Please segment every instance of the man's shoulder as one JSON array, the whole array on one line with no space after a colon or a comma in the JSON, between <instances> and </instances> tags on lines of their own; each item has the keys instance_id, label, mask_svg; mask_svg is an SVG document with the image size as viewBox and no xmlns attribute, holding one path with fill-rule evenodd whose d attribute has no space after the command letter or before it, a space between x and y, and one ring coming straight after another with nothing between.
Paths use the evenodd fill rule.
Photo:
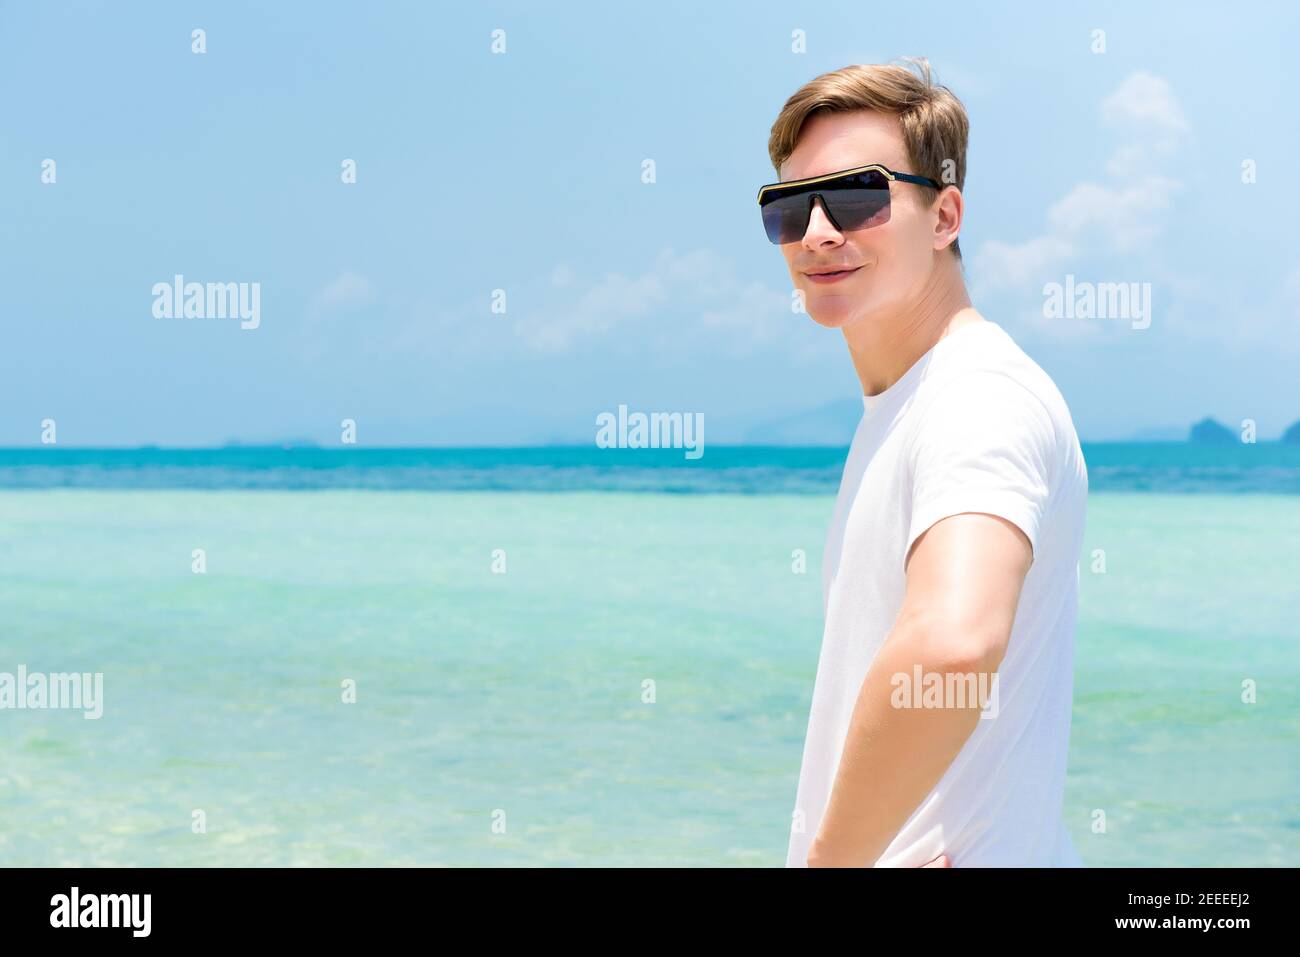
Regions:
<instances>
[{"instance_id":1,"label":"man's shoulder","mask_svg":"<svg viewBox=\"0 0 1300 957\"><path fill-rule=\"evenodd\" d=\"M1067 402L1051 376L1000 326L986 320L985 334L969 343L969 347L950 351L941 363L936 363L918 389L915 411L919 413L938 401L945 407L989 408L1022 407L1031 416L1046 416L1061 439L1067 439L1074 435L1073 423Z\"/></svg>"},{"instance_id":2,"label":"man's shoulder","mask_svg":"<svg viewBox=\"0 0 1300 957\"><path fill-rule=\"evenodd\" d=\"M1086 468L1067 402L1049 374L1006 334L997 328L967 343L970 348L949 351L941 364L937 362L917 389L903 448L909 461L982 461L989 464L1008 459L1037 463L1053 493L1071 487L1086 489Z\"/></svg>"}]
</instances>

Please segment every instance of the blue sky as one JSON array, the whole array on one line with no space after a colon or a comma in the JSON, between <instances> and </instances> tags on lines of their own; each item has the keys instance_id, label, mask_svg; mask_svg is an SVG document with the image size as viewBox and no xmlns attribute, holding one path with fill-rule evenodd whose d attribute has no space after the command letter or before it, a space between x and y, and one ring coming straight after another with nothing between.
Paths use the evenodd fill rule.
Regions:
<instances>
[{"instance_id":1,"label":"blue sky","mask_svg":"<svg viewBox=\"0 0 1300 957\"><path fill-rule=\"evenodd\" d=\"M808 78L853 63L924 54L972 114L963 247L976 307L1008 330L1060 385L1084 441L1119 438L1212 415L1232 425L1251 417L1266 440L1300 417L1300 204L1291 174L1300 151L1296 10L1281 3L1254 5L1240 18L1212 4L955 5L930 11L839 3L650 4L614 9L593 4L7 4L0 5L0 80L7 91L0 137L0 259L4 264L0 445L38 444L42 419L56 420L60 445L202 445L300 438L336 443L342 418L356 420L359 445L482 444L591 441L597 413L618 408L705 412L710 442L738 441L757 425L860 394L840 336L789 310L790 283L780 252L764 240L753 196L775 177L765 153L768 131L784 100ZM261 324L154 318L151 286L180 274L193 281L261 283ZM1150 282L1152 321L1043 319L1044 282ZM807 53L790 52L793 30L806 31ZM357 183L341 182L343 160L357 161ZM40 182L44 159L56 160L56 183ZM206 30L206 53L191 52L193 29ZM493 30L505 30L506 53L491 52ZM656 182L642 183L643 160L655 161ZM1105 53L1092 53L1094 29L1105 30ZM505 290L506 313L491 310L495 289ZM1246 159L1255 161L1256 183L1241 182Z\"/></svg>"}]
</instances>

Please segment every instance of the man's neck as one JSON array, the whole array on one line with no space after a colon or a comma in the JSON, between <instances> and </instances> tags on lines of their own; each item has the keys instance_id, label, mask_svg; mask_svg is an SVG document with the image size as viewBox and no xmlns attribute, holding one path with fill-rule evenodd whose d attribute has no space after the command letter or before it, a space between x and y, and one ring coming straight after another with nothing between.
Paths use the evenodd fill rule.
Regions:
<instances>
[{"instance_id":1,"label":"man's neck","mask_svg":"<svg viewBox=\"0 0 1300 957\"><path fill-rule=\"evenodd\" d=\"M903 311L892 315L866 318L842 330L865 396L871 396L883 392L895 383L927 352L941 339L959 327L984 320L972 306L962 279L959 265L955 262L935 271L920 298Z\"/></svg>"}]
</instances>

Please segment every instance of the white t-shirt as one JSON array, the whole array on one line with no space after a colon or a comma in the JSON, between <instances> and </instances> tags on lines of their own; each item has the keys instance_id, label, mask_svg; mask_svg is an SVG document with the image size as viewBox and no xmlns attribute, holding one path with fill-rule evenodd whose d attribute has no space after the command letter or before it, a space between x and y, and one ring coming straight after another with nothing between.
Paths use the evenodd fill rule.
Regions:
<instances>
[{"instance_id":1,"label":"white t-shirt","mask_svg":"<svg viewBox=\"0 0 1300 957\"><path fill-rule=\"evenodd\" d=\"M822 820L861 685L902 606L905 590L904 561L914 541L939 519L966 511L1005 517L1025 532L1035 554L1022 590L991 706L956 758L886 849L875 866L919 866L946 852L954 866L1082 866L1061 817L1072 704L1074 639L1087 487L1086 467L1067 405L1049 377L997 323L985 320L957 327L925 354L890 389L864 399L864 413L849 450L823 560L824 632L785 866L802 868Z\"/></svg>"}]
</instances>

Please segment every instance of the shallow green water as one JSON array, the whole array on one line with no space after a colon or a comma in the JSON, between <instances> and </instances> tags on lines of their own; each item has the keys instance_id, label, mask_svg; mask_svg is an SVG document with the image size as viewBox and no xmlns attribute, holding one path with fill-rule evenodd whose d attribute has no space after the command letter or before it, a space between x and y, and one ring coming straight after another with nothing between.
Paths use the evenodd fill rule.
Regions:
<instances>
[{"instance_id":1,"label":"shallow green water","mask_svg":"<svg viewBox=\"0 0 1300 957\"><path fill-rule=\"evenodd\" d=\"M820 554L832 500L827 496L325 491L46 490L0 492L0 670L104 672L104 716L96 722L73 711L0 711L0 865L164 865L782 864L821 632ZM1066 822L1089 865L1281 865L1300 857L1300 500L1293 496L1103 494L1089 499ZM1256 681L1258 703L1240 703L1242 680ZM792 550L806 550L807 574L791 572ZM191 572L194 548L206 550L207 574ZM341 702L343 680L356 680L357 703ZM206 812L207 833L191 832L193 810ZM1093 573L1091 551L1105 549L1106 573ZM505 550L505 574L493 574L493 550ZM1092 833L1096 809L1106 812L1106 834ZM645 681L654 681L655 703L643 703Z\"/></svg>"}]
</instances>

